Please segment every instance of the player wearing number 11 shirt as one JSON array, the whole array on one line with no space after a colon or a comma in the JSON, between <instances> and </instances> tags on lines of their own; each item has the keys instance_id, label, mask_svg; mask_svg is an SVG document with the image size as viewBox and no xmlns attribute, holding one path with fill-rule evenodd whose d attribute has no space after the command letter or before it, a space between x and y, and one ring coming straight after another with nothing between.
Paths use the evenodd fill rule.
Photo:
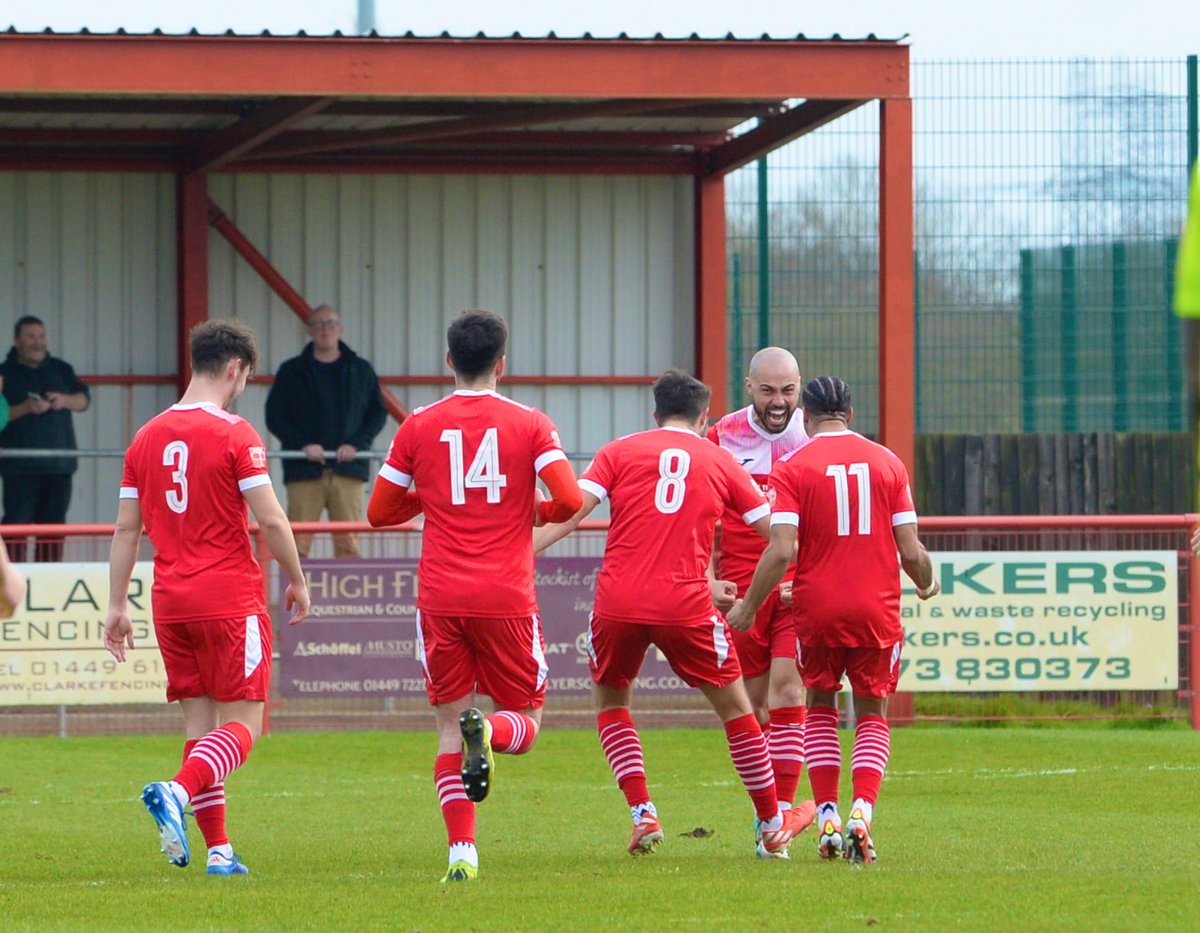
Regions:
<instances>
[{"instance_id":1,"label":"player wearing number 11 shirt","mask_svg":"<svg viewBox=\"0 0 1200 933\"><path fill-rule=\"evenodd\" d=\"M224 778L243 764L262 729L263 709L270 686L272 630L265 603L263 574L250 548L246 505L252 509L270 549L290 582L284 598L296 624L308 614L309 596L288 520L272 489L262 440L246 421L226 411L243 390L258 357L253 332L237 322L214 320L198 325L190 335L192 379L180 402L152 419L137 432L126 454L110 561L110 596L103 637L105 646L119 662L134 645L128 591L144 527L155 549L152 601L155 629L167 676L167 700L179 702L187 725L183 766L171 781L147 784L141 796L158 829L163 849L172 864L184 868L190 860L184 811L188 803L208 845L207 874L242 875L248 871L234 853L225 830Z\"/></svg>"},{"instance_id":2,"label":"player wearing number 11 shirt","mask_svg":"<svg viewBox=\"0 0 1200 933\"><path fill-rule=\"evenodd\" d=\"M702 691L724 723L730 754L762 824L762 843L769 853L778 853L813 820L812 806L780 810L766 742L747 695L728 626L714 607L707 573L718 519L726 508L765 538L770 508L761 489L728 451L703 439L711 390L685 372L670 369L654 384L655 420L660 428L624 437L603 446L581 479L584 506L566 525L537 529L534 546L540 551L567 534L606 497L611 503L611 522L586 641L598 709L597 722L601 745L634 818L629 853L634 856L653 852L664 836L648 791L641 742L630 711L633 685L650 644L659 648L681 680Z\"/></svg>"},{"instance_id":3,"label":"player wearing number 11 shirt","mask_svg":"<svg viewBox=\"0 0 1200 933\"><path fill-rule=\"evenodd\" d=\"M805 754L818 811L819 854L826 859L842 856L862 864L874 860L875 850L870 830L874 807L890 752L890 734L886 717L887 697L896 690L903 633L900 621L900 567L912 579L922 600L939 592L928 553L917 537L917 518L905 466L893 452L848 429L853 416L849 386L838 377L822 376L807 383L801 398L810 444L781 458L770 474L770 492L773 496L770 541L743 600L730 609L730 625L748 629L760 605L778 584L797 546L792 594L799 648L799 666L809 696ZM857 721L852 757L853 804L844 831L837 806L841 756L836 699L844 674L851 684Z\"/></svg>"},{"instance_id":4,"label":"player wearing number 11 shirt","mask_svg":"<svg viewBox=\"0 0 1200 933\"><path fill-rule=\"evenodd\" d=\"M501 317L486 311L466 311L452 322L447 333L447 362L455 374L456 392L414 412L401 423L368 505L368 520L375 526L398 524L423 511L425 518L418 582L417 647L440 737L433 775L449 841L449 867L443 882L470 881L476 877L475 804L486 797L492 784L492 752L521 755L532 747L539 729L548 673L534 587L533 526L538 522L567 520L581 505L579 487L552 422L545 414L497 394L496 385L504 371L507 328ZM491 697L497 712L485 717L475 706L477 693ZM536 479L544 480L552 500L536 502Z\"/></svg>"}]
</instances>

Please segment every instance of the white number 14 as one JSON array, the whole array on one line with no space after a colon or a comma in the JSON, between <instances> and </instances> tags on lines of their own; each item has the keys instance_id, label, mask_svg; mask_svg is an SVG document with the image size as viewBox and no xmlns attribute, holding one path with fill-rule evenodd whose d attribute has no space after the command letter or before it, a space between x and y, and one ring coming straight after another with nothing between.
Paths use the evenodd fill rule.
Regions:
<instances>
[{"instance_id":1,"label":"white number 14","mask_svg":"<svg viewBox=\"0 0 1200 933\"><path fill-rule=\"evenodd\" d=\"M834 481L836 500L838 531L838 536L847 536L851 535L848 474L856 478L858 497L858 534L869 535L871 531L871 497L869 463L863 462L846 465L836 464L827 466L826 475L832 477Z\"/></svg>"},{"instance_id":2,"label":"white number 14","mask_svg":"<svg viewBox=\"0 0 1200 933\"><path fill-rule=\"evenodd\" d=\"M453 505L465 505L467 488L482 488L486 490L486 501L490 504L500 503L500 489L507 486L507 478L500 470L498 451L498 432L494 426L484 432L483 438L469 468L464 471L464 452L462 429L444 429L439 439L449 446L451 501Z\"/></svg>"}]
</instances>

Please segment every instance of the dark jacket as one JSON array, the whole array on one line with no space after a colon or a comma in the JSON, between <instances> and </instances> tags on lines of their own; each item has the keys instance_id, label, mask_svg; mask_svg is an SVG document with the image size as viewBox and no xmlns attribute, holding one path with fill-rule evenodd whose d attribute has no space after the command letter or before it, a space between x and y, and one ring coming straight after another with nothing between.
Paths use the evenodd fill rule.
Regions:
<instances>
[{"instance_id":1,"label":"dark jacket","mask_svg":"<svg viewBox=\"0 0 1200 933\"><path fill-rule=\"evenodd\" d=\"M341 357L334 363L340 394L339 417L333 423L321 418L314 369L316 365L311 341L298 356L285 361L279 368L266 402L266 420L269 431L278 438L284 450L299 450L307 444L319 443L327 450L333 450L346 442L361 451L369 448L386 421L387 413L383 405L377 376L371 364L340 342ZM323 474L322 466L306 460L283 460L284 482L317 479ZM338 474L367 480L369 471L368 461L361 459L338 465L331 457L324 465Z\"/></svg>"},{"instance_id":2,"label":"dark jacket","mask_svg":"<svg viewBox=\"0 0 1200 933\"><path fill-rule=\"evenodd\" d=\"M89 389L79 379L70 365L64 361L49 355L35 368L19 362L15 346L0 367L4 382L4 395L11 406L27 400L30 393L44 395L48 392L71 394L82 392L90 397ZM77 445L70 410L61 410L29 415L9 422L0 435L0 448L12 449L33 448L75 450ZM0 476L40 474L45 475L69 475L75 473L79 462L73 456L46 458L0 458Z\"/></svg>"}]
</instances>

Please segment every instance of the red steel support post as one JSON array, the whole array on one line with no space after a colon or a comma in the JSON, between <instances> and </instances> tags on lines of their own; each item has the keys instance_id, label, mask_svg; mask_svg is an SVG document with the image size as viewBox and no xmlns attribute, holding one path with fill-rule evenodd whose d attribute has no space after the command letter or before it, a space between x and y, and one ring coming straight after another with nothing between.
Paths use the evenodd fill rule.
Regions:
<instances>
[{"instance_id":1,"label":"red steel support post","mask_svg":"<svg viewBox=\"0 0 1200 933\"><path fill-rule=\"evenodd\" d=\"M880 441L899 456L911 474L914 468L915 438L915 364L916 354L912 134L912 105L910 99L885 99L880 101L879 340L879 387ZM914 716L914 695L902 692L893 696L889 704L889 719L896 724L912 723Z\"/></svg>"},{"instance_id":2,"label":"red steel support post","mask_svg":"<svg viewBox=\"0 0 1200 933\"><path fill-rule=\"evenodd\" d=\"M188 336L192 328L208 318L208 209L207 182L204 176L179 174L176 180L177 220L177 324L178 331L177 352L177 369L178 391L182 396L190 379L190 350Z\"/></svg>"},{"instance_id":3,"label":"red steel support post","mask_svg":"<svg viewBox=\"0 0 1200 933\"><path fill-rule=\"evenodd\" d=\"M696 376L712 388L711 411L718 416L726 411L727 378L726 259L724 184L723 175L697 177L694 188L695 324L695 342Z\"/></svg>"},{"instance_id":4,"label":"red steel support post","mask_svg":"<svg viewBox=\"0 0 1200 933\"><path fill-rule=\"evenodd\" d=\"M880 441L899 456L911 472L914 466L916 329L915 325L912 124L912 100L881 100L880 206L879 353L880 380L879 385Z\"/></svg>"},{"instance_id":5,"label":"red steel support post","mask_svg":"<svg viewBox=\"0 0 1200 933\"><path fill-rule=\"evenodd\" d=\"M1200 731L1200 561L1188 554L1188 635L1189 639L1188 654L1188 682L1190 694L1190 723L1193 730ZM1200 516L1192 514L1187 516L1189 523L1189 540L1200 528Z\"/></svg>"}]
</instances>

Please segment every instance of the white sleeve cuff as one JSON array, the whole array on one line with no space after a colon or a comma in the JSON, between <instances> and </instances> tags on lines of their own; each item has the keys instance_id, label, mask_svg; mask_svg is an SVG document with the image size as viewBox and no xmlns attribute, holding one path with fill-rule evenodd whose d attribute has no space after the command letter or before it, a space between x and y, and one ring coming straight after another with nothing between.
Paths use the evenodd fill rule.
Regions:
<instances>
[{"instance_id":1,"label":"white sleeve cuff","mask_svg":"<svg viewBox=\"0 0 1200 933\"><path fill-rule=\"evenodd\" d=\"M892 523L893 527L906 524L915 524L918 520L915 510L894 513L892 517Z\"/></svg>"},{"instance_id":2,"label":"white sleeve cuff","mask_svg":"<svg viewBox=\"0 0 1200 933\"><path fill-rule=\"evenodd\" d=\"M271 484L271 480L269 474L258 474L246 478L239 481L238 486L240 490L244 493L254 488Z\"/></svg>"},{"instance_id":3,"label":"white sleeve cuff","mask_svg":"<svg viewBox=\"0 0 1200 933\"><path fill-rule=\"evenodd\" d=\"M379 477L403 488L407 489L412 483L412 477L385 463L381 467L378 473Z\"/></svg>"},{"instance_id":4,"label":"white sleeve cuff","mask_svg":"<svg viewBox=\"0 0 1200 933\"><path fill-rule=\"evenodd\" d=\"M554 462L567 459L565 453L559 449L552 449L542 454L536 458L534 465L535 473L540 473L545 467Z\"/></svg>"},{"instance_id":5,"label":"white sleeve cuff","mask_svg":"<svg viewBox=\"0 0 1200 933\"><path fill-rule=\"evenodd\" d=\"M760 519L770 514L770 504L764 502L759 506L743 514L742 519L747 525L751 525Z\"/></svg>"},{"instance_id":6,"label":"white sleeve cuff","mask_svg":"<svg viewBox=\"0 0 1200 933\"><path fill-rule=\"evenodd\" d=\"M798 527L800 520L799 514L794 512L774 512L771 516L770 526L781 525L789 525Z\"/></svg>"},{"instance_id":7,"label":"white sleeve cuff","mask_svg":"<svg viewBox=\"0 0 1200 933\"><path fill-rule=\"evenodd\" d=\"M608 491L603 487L591 480L585 478L579 480L579 485L581 489L593 495L600 501L604 501L608 495Z\"/></svg>"},{"instance_id":8,"label":"white sleeve cuff","mask_svg":"<svg viewBox=\"0 0 1200 933\"><path fill-rule=\"evenodd\" d=\"M119 499L131 499L135 500L139 499L139 493L137 487L129 487L121 486L119 492Z\"/></svg>"}]
</instances>

